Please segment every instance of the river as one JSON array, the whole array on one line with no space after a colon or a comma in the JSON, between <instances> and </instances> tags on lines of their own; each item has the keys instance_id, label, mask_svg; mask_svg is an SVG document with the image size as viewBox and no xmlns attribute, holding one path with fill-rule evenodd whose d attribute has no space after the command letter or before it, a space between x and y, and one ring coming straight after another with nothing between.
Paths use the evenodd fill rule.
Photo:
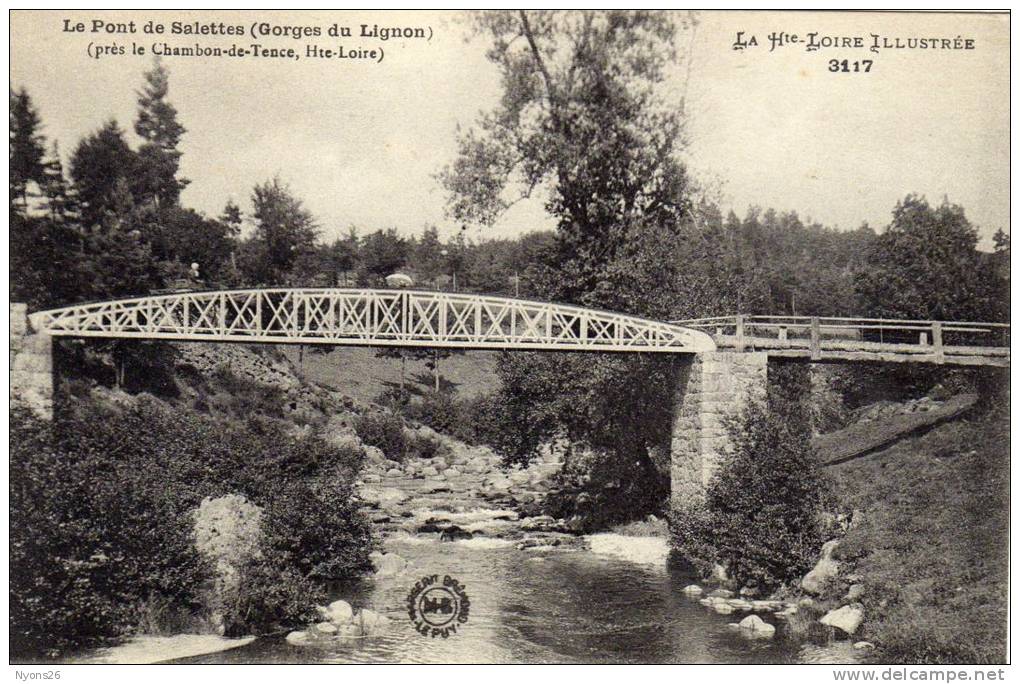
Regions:
<instances>
[{"instance_id":1,"label":"river","mask_svg":"<svg viewBox=\"0 0 1020 684\"><path fill-rule=\"evenodd\" d=\"M410 562L412 570L393 577L366 580L343 594L355 607L368 606L392 619L384 634L357 639L328 640L319 645L294 647L278 637L260 639L245 647L179 662L208 663L764 663L835 662L853 658L846 648L804 646L780 633L773 639L754 638L727 625L736 617L716 614L680 592L695 579L674 564L637 563L584 550L520 550L497 539L450 542L410 537L388 541L386 550L398 553ZM449 638L421 636L413 627L406 605L408 594L420 575L449 575L460 582L470 600L469 619ZM635 539L636 544L660 541Z\"/></svg>"},{"instance_id":2,"label":"river","mask_svg":"<svg viewBox=\"0 0 1020 684\"><path fill-rule=\"evenodd\" d=\"M519 515L519 501L548 490L549 477L561 467L555 460L535 463L528 471L502 472L490 451L455 447L453 458L399 465L382 461L367 464L360 487L385 552L401 561L395 571L373 575L333 593L358 609L367 608L389 617L389 624L376 635L357 638L316 638L309 645L291 645L282 636L264 637L240 648L176 661L192 663L777 663L853 661L849 643L818 648L787 637L780 622L774 638L757 638L732 626L742 614L720 615L681 591L697 579L679 564L668 560L666 540L659 537L630 537L608 534L580 538L556 529L557 522ZM467 619L448 638L424 636L416 630L408 609L408 595L421 578L432 575L457 579L468 599ZM444 528L472 538L442 541Z\"/></svg>"}]
</instances>

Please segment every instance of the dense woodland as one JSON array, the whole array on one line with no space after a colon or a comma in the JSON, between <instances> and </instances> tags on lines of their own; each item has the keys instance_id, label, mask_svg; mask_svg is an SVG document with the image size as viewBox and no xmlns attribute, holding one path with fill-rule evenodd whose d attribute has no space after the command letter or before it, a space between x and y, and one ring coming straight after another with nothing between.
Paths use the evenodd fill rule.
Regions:
<instances>
[{"instance_id":1,"label":"dense woodland","mask_svg":"<svg viewBox=\"0 0 1020 684\"><path fill-rule=\"evenodd\" d=\"M10 232L12 300L28 302L33 310L85 301L144 294L179 285L206 288L253 286L378 286L389 273L408 272L423 287L472 291L590 303L666 318L741 313L901 316L914 318L1000 320L1007 318L1009 236L999 230L993 255L977 251L977 232L960 207L947 202L935 206L911 194L892 209L891 223L878 232L866 224L854 231L837 231L791 213L751 207L742 219L700 199L697 189L677 165L674 203L662 199L654 219L640 207L598 218L595 225L528 234L516 239L465 240L463 228L444 241L435 226L322 226L280 178L270 177L250 190L251 214L226 199L221 215L212 217L182 205L179 196L190 180L179 177L180 142L186 131L169 99L169 73L159 63L144 76L132 137L112 119L75 144L68 158L45 135L45 125L25 88L10 93ZM468 187L465 156L446 172L455 218L486 220L463 209L464 197L485 184ZM574 246L574 230L594 233L579 244L606 244L597 255ZM198 264L198 278L191 278L191 263Z\"/></svg>"}]
</instances>

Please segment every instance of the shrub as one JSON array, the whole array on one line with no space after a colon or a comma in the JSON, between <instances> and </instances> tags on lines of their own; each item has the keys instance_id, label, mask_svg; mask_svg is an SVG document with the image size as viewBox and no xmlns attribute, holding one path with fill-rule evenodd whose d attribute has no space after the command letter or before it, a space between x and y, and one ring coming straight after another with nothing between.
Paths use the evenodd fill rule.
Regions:
<instances>
[{"instance_id":1,"label":"shrub","mask_svg":"<svg viewBox=\"0 0 1020 684\"><path fill-rule=\"evenodd\" d=\"M224 603L222 610L224 632L226 636L240 636L254 632L262 633L281 628L290 628L316 619L316 606L325 597L322 587L293 568L283 564L262 558L251 560L240 568L238 590L230 595Z\"/></svg>"},{"instance_id":2,"label":"shrub","mask_svg":"<svg viewBox=\"0 0 1020 684\"><path fill-rule=\"evenodd\" d=\"M224 407L231 416L245 417L259 414L278 418L284 415L285 394L279 387L263 384L235 374L227 366L220 366L212 373L212 381L227 395L227 406Z\"/></svg>"},{"instance_id":3,"label":"shrub","mask_svg":"<svg viewBox=\"0 0 1020 684\"><path fill-rule=\"evenodd\" d=\"M408 404L405 412L409 417L427 425L437 431L452 434L462 422L462 411L457 401L448 393L428 391L417 401Z\"/></svg>"},{"instance_id":4,"label":"shrub","mask_svg":"<svg viewBox=\"0 0 1020 684\"><path fill-rule=\"evenodd\" d=\"M800 577L812 567L824 538L820 514L827 489L814 461L805 419L780 396L772 396L767 400L753 399L739 415L729 421L728 428L733 446L708 485L703 506L693 505L674 514L671 526L675 545L685 557L706 572L716 562L724 566L730 578L740 585L753 584L767 590Z\"/></svg>"},{"instance_id":5,"label":"shrub","mask_svg":"<svg viewBox=\"0 0 1020 684\"><path fill-rule=\"evenodd\" d=\"M500 443L506 430L506 426L503 417L506 411L498 396L489 394L461 402L462 410L460 419L454 433L458 438L470 444L496 446Z\"/></svg>"},{"instance_id":6,"label":"shrub","mask_svg":"<svg viewBox=\"0 0 1020 684\"><path fill-rule=\"evenodd\" d=\"M264 509L265 566L249 568L253 582L242 587L231 629L258 632L273 620L282 625L302 618L314 593L307 588L322 578L349 578L369 567L370 525L356 507L351 485L365 457L360 449L337 449L315 436L293 437L282 423L257 416L245 422L203 416L150 399L139 399L129 408L118 410L83 405L61 414L51 426L18 411L11 416L11 649L24 656L88 646L151 623L161 615L178 622L182 613L200 616L206 609L203 590L212 580L212 569L195 548L192 512L204 498L237 493Z\"/></svg>"},{"instance_id":7,"label":"shrub","mask_svg":"<svg viewBox=\"0 0 1020 684\"><path fill-rule=\"evenodd\" d=\"M81 448L70 448L51 428L29 414L17 410L11 415L10 502L11 540L10 554L11 652L26 655L52 654L66 649L94 644L132 628L139 605L147 602L180 605L193 612L200 607L199 589L212 571L193 546L186 502L172 495L144 466L118 453L120 444L83 441ZM105 420L92 425L106 426Z\"/></svg>"},{"instance_id":8,"label":"shrub","mask_svg":"<svg viewBox=\"0 0 1020 684\"><path fill-rule=\"evenodd\" d=\"M448 447L436 437L430 434L423 434L422 432L409 430L405 436L405 440L407 445L406 452L408 456L421 459L430 459L439 456L446 456L450 451Z\"/></svg>"},{"instance_id":9,"label":"shrub","mask_svg":"<svg viewBox=\"0 0 1020 684\"><path fill-rule=\"evenodd\" d=\"M355 422L355 430L364 444L381 449L388 458L397 461L402 461L405 456L407 447L404 433L404 420L399 416L389 411L374 411L360 415Z\"/></svg>"},{"instance_id":10,"label":"shrub","mask_svg":"<svg viewBox=\"0 0 1020 684\"><path fill-rule=\"evenodd\" d=\"M266 503L266 524L264 528L264 553L275 559L285 567L294 569L303 577L319 580L348 580L372 567L367 554L372 542L370 525L359 513L351 482L338 477L324 475L314 479L295 480L281 486Z\"/></svg>"}]
</instances>

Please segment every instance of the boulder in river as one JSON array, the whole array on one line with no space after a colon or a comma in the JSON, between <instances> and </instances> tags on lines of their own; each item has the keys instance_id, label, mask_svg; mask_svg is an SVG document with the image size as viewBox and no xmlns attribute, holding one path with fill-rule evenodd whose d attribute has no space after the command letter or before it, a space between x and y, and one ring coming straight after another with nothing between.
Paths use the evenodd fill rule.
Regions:
<instances>
[{"instance_id":1,"label":"boulder in river","mask_svg":"<svg viewBox=\"0 0 1020 684\"><path fill-rule=\"evenodd\" d=\"M844 601L851 602L858 602L864 595L865 591L864 584L856 583L850 586L844 598Z\"/></svg>"},{"instance_id":2,"label":"boulder in river","mask_svg":"<svg viewBox=\"0 0 1020 684\"><path fill-rule=\"evenodd\" d=\"M407 566L407 561L397 554L391 553L386 553L373 560L376 567L375 575L378 577L390 577L395 576L402 572Z\"/></svg>"},{"instance_id":3,"label":"boulder in river","mask_svg":"<svg viewBox=\"0 0 1020 684\"><path fill-rule=\"evenodd\" d=\"M388 625L390 619L378 613L369 609L362 609L355 619L355 624L359 627L362 634L367 636L376 634Z\"/></svg>"},{"instance_id":4,"label":"boulder in river","mask_svg":"<svg viewBox=\"0 0 1020 684\"><path fill-rule=\"evenodd\" d=\"M736 610L747 611L753 610L753 604L748 600L741 598L728 599L727 603Z\"/></svg>"},{"instance_id":5,"label":"boulder in river","mask_svg":"<svg viewBox=\"0 0 1020 684\"><path fill-rule=\"evenodd\" d=\"M288 644L299 646L307 645L311 640L307 632L303 631L292 631L286 635L285 640Z\"/></svg>"},{"instance_id":6,"label":"boulder in river","mask_svg":"<svg viewBox=\"0 0 1020 684\"><path fill-rule=\"evenodd\" d=\"M338 600L331 603L322 611L323 615L329 622L339 625L349 623L353 616L353 609L347 601L342 600Z\"/></svg>"},{"instance_id":7,"label":"boulder in river","mask_svg":"<svg viewBox=\"0 0 1020 684\"><path fill-rule=\"evenodd\" d=\"M864 619L864 610L862 605L858 604L850 604L828 612L820 621L821 624L839 629L849 635L854 634Z\"/></svg>"},{"instance_id":8,"label":"boulder in river","mask_svg":"<svg viewBox=\"0 0 1020 684\"><path fill-rule=\"evenodd\" d=\"M774 626L766 622L756 615L751 614L739 622L741 628L757 635L769 637L773 636L776 630Z\"/></svg>"},{"instance_id":9,"label":"boulder in river","mask_svg":"<svg viewBox=\"0 0 1020 684\"><path fill-rule=\"evenodd\" d=\"M703 594L703 589L699 586L695 584L692 584L687 586L682 590L685 595L692 596L697 596Z\"/></svg>"},{"instance_id":10,"label":"boulder in river","mask_svg":"<svg viewBox=\"0 0 1020 684\"><path fill-rule=\"evenodd\" d=\"M456 525L452 525L440 531L440 541L454 541L464 539L472 539L474 535L469 531L462 528Z\"/></svg>"},{"instance_id":11,"label":"boulder in river","mask_svg":"<svg viewBox=\"0 0 1020 684\"><path fill-rule=\"evenodd\" d=\"M337 633L337 626L331 622L321 622L313 625L312 629L316 632L325 635L332 635Z\"/></svg>"}]
</instances>

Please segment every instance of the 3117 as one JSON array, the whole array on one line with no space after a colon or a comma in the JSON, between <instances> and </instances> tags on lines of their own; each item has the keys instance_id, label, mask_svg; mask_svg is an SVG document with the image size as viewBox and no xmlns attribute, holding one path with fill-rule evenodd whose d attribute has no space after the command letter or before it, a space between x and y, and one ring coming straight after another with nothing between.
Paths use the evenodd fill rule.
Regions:
<instances>
[{"instance_id":1,"label":"3117","mask_svg":"<svg viewBox=\"0 0 1020 684\"><path fill-rule=\"evenodd\" d=\"M828 71L835 73L866 73L870 72L874 60L859 60L851 61L846 59L842 60L833 59L828 61Z\"/></svg>"}]
</instances>

